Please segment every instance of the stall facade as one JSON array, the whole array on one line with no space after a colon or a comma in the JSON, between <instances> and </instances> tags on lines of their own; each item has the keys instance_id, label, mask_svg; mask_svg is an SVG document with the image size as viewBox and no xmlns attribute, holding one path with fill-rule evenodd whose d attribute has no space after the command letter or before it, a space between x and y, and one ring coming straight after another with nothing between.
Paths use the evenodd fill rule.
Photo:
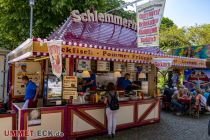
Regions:
<instances>
[{"instance_id":1,"label":"stall facade","mask_svg":"<svg viewBox=\"0 0 210 140\"><path fill-rule=\"evenodd\" d=\"M120 108L117 114L117 130L137 126L154 123L160 121L160 101L156 94L157 90L156 84L157 78L157 69L153 61L154 58L173 58L172 66L183 67L185 66L201 68L206 67L206 61L202 59L189 58L166 55L157 48L137 48L136 43L136 33L135 28L129 28L126 26L105 22L74 22L71 17L66 20L64 24L60 27L46 39L35 38L27 40L8 55L8 61L10 64L10 89L12 89L10 94L11 98L10 100L13 108L18 113L17 120L17 130L29 130L35 133L39 130L46 130L65 133L63 137L58 137L42 135L38 136L18 137L20 139L53 139L60 139L75 138L93 135L100 133L106 132L106 124L105 105L101 102L96 101L96 96L102 91L98 85L98 90L94 91L94 95L95 99L84 103L77 101L64 104L60 101L56 101L54 105L46 105L39 102L38 108L41 110L41 116L40 123L34 126L30 124L29 115L32 109L22 109L22 103L14 103L14 101L20 101L24 95L24 86L21 86L20 80L22 75L27 75L41 87L40 97L44 98L49 90L49 85L45 87L47 77L49 82L49 73L50 69L49 62L49 46L48 41L53 40L62 40L61 44L63 68L63 76L77 76L79 69L79 60L86 60L91 63L91 70L97 73L96 79L100 79L102 80L112 75L113 79L108 78L107 80L114 81L113 74L119 67L115 68L120 62L120 70L123 73L131 73L134 80L141 82L141 91L144 95L140 94L133 100L128 100L123 97L120 101ZM77 90L68 90L65 94L71 93L71 96L75 95L75 101L78 97ZM57 79L57 84L62 83L60 86L63 99L64 95L64 91L62 80ZM102 62L109 62L107 67L103 68ZM143 70L143 77L139 76ZM96 82L98 83L102 82L99 80ZM83 71L88 69L86 67ZM126 67L125 72L123 69Z\"/></svg>"}]
</instances>

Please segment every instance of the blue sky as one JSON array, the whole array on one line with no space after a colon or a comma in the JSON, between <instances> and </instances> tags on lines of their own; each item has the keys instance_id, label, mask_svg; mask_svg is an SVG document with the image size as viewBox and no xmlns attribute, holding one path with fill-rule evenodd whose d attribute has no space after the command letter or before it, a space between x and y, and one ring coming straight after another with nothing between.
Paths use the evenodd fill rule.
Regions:
<instances>
[{"instance_id":1,"label":"blue sky","mask_svg":"<svg viewBox=\"0 0 210 140\"><path fill-rule=\"evenodd\" d=\"M164 13L164 17L167 17L173 20L175 24L179 26L180 27L187 26L192 26L196 24L200 25L201 24L206 24L204 23L210 24L210 0L166 0L165 10ZM131 10L135 10L135 7L129 6L128 9ZM133 0L125 0L123 1L130 2L135 1ZM137 4L139 4L149 1L147 0L142 0L144 1Z\"/></svg>"}]
</instances>

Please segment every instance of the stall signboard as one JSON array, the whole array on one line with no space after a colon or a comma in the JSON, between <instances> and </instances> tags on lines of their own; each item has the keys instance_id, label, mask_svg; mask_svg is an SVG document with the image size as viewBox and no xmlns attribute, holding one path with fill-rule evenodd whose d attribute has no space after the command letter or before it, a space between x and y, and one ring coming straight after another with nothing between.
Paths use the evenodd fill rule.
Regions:
<instances>
[{"instance_id":1,"label":"stall signboard","mask_svg":"<svg viewBox=\"0 0 210 140\"><path fill-rule=\"evenodd\" d=\"M62 51L63 55L73 57L85 57L90 59L90 58L95 60L98 59L105 59L113 61L126 61L124 62L136 61L138 64L140 61L144 61L146 63L151 63L152 59L155 58L172 58L169 56L164 56L166 55L160 56L159 54L155 54L151 55L140 53L131 52L121 51L117 51L109 50L94 48L83 47L77 46L63 45L62 47ZM206 60L204 59L199 59L183 58L175 57L173 63L173 65L187 66L192 67L206 67ZM41 47L39 42L34 42L34 52L46 53L48 50L47 44L43 44ZM88 60L86 61L91 61L89 60Z\"/></svg>"},{"instance_id":2,"label":"stall signboard","mask_svg":"<svg viewBox=\"0 0 210 140\"><path fill-rule=\"evenodd\" d=\"M138 47L150 47L159 46L159 29L160 25L164 10L166 0L154 0L138 6L137 7L137 41Z\"/></svg>"},{"instance_id":3,"label":"stall signboard","mask_svg":"<svg viewBox=\"0 0 210 140\"><path fill-rule=\"evenodd\" d=\"M28 109L28 125L29 127L34 126L41 125L41 112L40 108L37 108L33 109Z\"/></svg>"},{"instance_id":4,"label":"stall signboard","mask_svg":"<svg viewBox=\"0 0 210 140\"><path fill-rule=\"evenodd\" d=\"M82 71L82 70L86 70L90 71L91 69L91 62L92 61L88 60L79 59L78 62L77 70Z\"/></svg>"},{"instance_id":5,"label":"stall signboard","mask_svg":"<svg viewBox=\"0 0 210 140\"><path fill-rule=\"evenodd\" d=\"M126 70L126 63L124 62L114 62L114 71L118 71L125 72Z\"/></svg>"},{"instance_id":6,"label":"stall signboard","mask_svg":"<svg viewBox=\"0 0 210 140\"><path fill-rule=\"evenodd\" d=\"M166 70L171 67L173 62L173 58L153 58L153 61L152 61L155 66L161 70Z\"/></svg>"},{"instance_id":7,"label":"stall signboard","mask_svg":"<svg viewBox=\"0 0 210 140\"><path fill-rule=\"evenodd\" d=\"M73 98L73 99L77 99L77 94L78 96L77 91L77 77L75 76L64 76L63 79L63 99L70 99L71 95Z\"/></svg>"},{"instance_id":8,"label":"stall signboard","mask_svg":"<svg viewBox=\"0 0 210 140\"><path fill-rule=\"evenodd\" d=\"M203 89L210 89L210 69L192 69L190 70L185 70L184 73L184 80L183 84L186 85L184 86L191 90L192 89L200 88Z\"/></svg>"},{"instance_id":9,"label":"stall signboard","mask_svg":"<svg viewBox=\"0 0 210 140\"><path fill-rule=\"evenodd\" d=\"M24 76L28 76L30 80L31 80L37 84L35 85L39 86L41 83L41 72L42 72L41 68L41 64L38 62L34 62L25 61L21 62L17 62L15 63L14 76L15 76L14 79L14 96L19 96L24 95L25 88L25 84L24 86L22 82L22 77Z\"/></svg>"},{"instance_id":10,"label":"stall signboard","mask_svg":"<svg viewBox=\"0 0 210 140\"><path fill-rule=\"evenodd\" d=\"M60 40L52 40L54 41L49 41L48 44L48 51L49 55L52 68L52 70L53 74L59 78L61 76L62 72L62 50L61 52L62 48L62 41Z\"/></svg>"},{"instance_id":11,"label":"stall signboard","mask_svg":"<svg viewBox=\"0 0 210 140\"><path fill-rule=\"evenodd\" d=\"M109 72L110 70L110 62L106 61L97 61L97 71L102 72Z\"/></svg>"}]
</instances>

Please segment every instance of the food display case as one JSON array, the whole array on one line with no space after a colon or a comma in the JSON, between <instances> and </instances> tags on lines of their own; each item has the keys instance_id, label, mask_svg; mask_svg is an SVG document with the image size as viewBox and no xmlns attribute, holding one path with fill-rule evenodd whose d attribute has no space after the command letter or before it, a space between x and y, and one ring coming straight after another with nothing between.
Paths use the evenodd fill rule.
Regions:
<instances>
[{"instance_id":1,"label":"food display case","mask_svg":"<svg viewBox=\"0 0 210 140\"><path fill-rule=\"evenodd\" d=\"M62 77L58 78L54 75L47 75L46 77L44 86L46 87L44 93L45 91L44 96L44 105L48 106L61 105L62 105Z\"/></svg>"}]
</instances>

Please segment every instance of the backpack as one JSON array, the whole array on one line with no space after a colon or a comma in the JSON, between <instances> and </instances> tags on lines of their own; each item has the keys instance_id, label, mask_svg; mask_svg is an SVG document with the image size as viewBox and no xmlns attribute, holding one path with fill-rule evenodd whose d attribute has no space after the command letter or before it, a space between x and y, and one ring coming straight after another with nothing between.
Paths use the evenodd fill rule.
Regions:
<instances>
[{"instance_id":1,"label":"backpack","mask_svg":"<svg viewBox=\"0 0 210 140\"><path fill-rule=\"evenodd\" d=\"M116 93L115 94L113 97L109 92L109 94L111 98L109 105L110 109L113 110L118 110L119 108L119 103Z\"/></svg>"}]
</instances>

